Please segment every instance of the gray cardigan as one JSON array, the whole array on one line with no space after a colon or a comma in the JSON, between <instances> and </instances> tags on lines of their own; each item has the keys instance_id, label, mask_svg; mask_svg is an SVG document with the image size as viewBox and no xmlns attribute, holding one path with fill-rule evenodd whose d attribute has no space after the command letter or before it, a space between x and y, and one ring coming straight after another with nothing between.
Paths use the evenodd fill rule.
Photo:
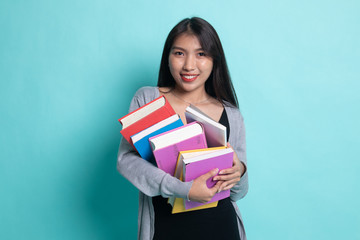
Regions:
<instances>
[{"instance_id":1,"label":"gray cardigan","mask_svg":"<svg viewBox=\"0 0 360 240\"><path fill-rule=\"evenodd\" d=\"M136 187L140 190L139 195L138 230L138 239L145 240L149 240L153 238L154 232L154 210L151 197L160 195L165 198L173 196L183 198L187 198L192 182L183 182L161 170L148 162L143 160L127 141L122 138L119 148L117 162L117 168L120 173ZM245 130L242 116L239 110L229 104L223 104L228 117L230 128L229 142L235 151L239 159L246 165L246 155ZM246 171L239 182L232 188L230 198L236 211L237 215L240 238L242 240L246 239L244 228L239 210L235 202L245 196L248 190L248 175ZM143 87L138 90L132 100L130 105L129 112L134 110L159 97L159 91L157 87Z\"/></svg>"}]
</instances>

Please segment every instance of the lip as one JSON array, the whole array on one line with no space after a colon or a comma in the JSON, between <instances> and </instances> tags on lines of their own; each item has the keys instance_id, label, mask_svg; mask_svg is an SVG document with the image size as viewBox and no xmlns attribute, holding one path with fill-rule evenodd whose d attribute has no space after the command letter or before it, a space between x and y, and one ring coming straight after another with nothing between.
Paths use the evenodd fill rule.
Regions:
<instances>
[{"instance_id":1,"label":"lip","mask_svg":"<svg viewBox=\"0 0 360 240\"><path fill-rule=\"evenodd\" d=\"M198 78L199 74L180 74L183 81L187 82L191 82L196 80Z\"/></svg>"}]
</instances>

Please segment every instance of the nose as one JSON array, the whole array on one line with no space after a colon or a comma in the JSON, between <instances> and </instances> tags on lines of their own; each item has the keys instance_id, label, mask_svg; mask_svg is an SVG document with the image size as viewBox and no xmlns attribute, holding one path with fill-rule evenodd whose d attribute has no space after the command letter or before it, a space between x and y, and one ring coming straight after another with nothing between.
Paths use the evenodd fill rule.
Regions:
<instances>
[{"instance_id":1,"label":"nose","mask_svg":"<svg viewBox=\"0 0 360 240\"><path fill-rule=\"evenodd\" d=\"M196 66L196 58L194 56L190 55L188 55L185 60L183 68L186 71L191 71L195 70Z\"/></svg>"}]
</instances>

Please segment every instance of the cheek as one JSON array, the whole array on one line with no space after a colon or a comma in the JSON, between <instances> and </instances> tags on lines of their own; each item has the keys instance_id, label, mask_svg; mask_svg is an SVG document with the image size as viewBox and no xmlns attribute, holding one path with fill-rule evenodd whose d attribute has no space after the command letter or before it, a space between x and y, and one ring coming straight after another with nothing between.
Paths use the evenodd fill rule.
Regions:
<instances>
[{"instance_id":1,"label":"cheek","mask_svg":"<svg viewBox=\"0 0 360 240\"><path fill-rule=\"evenodd\" d=\"M202 71L210 74L212 72L213 66L213 62L211 61L205 61L207 62L203 62L201 65L201 67Z\"/></svg>"},{"instance_id":2,"label":"cheek","mask_svg":"<svg viewBox=\"0 0 360 240\"><path fill-rule=\"evenodd\" d=\"M176 65L174 65L174 61L171 61L171 59L169 59L169 69L171 74L174 79L176 79L177 73Z\"/></svg>"},{"instance_id":3,"label":"cheek","mask_svg":"<svg viewBox=\"0 0 360 240\"><path fill-rule=\"evenodd\" d=\"M177 60L175 60L170 57L169 58L169 68L172 73L173 71L177 70L178 67L176 66L178 65L176 61Z\"/></svg>"},{"instance_id":4,"label":"cheek","mask_svg":"<svg viewBox=\"0 0 360 240\"><path fill-rule=\"evenodd\" d=\"M211 73L213 69L213 65L212 61L209 65L209 70Z\"/></svg>"}]
</instances>

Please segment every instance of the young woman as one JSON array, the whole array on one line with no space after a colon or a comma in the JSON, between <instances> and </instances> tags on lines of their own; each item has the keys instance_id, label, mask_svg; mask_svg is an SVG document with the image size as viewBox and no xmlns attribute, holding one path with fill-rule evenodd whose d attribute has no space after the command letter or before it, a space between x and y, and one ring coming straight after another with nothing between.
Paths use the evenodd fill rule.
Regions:
<instances>
[{"instance_id":1,"label":"young woman","mask_svg":"<svg viewBox=\"0 0 360 240\"><path fill-rule=\"evenodd\" d=\"M248 188L248 180L246 168L245 133L243 119L238 107L236 95L229 74L222 46L218 36L213 27L203 19L194 17L190 19L185 19L178 23L170 32L165 43L161 62L157 87L143 87L137 91L131 102L129 111L133 111L160 96L164 95L185 124L185 108L191 104L200 109L215 120L226 126L228 131L228 146L234 149L233 167L219 172L215 169L191 182L182 182L146 161L139 156L126 140L122 140L119 148L118 159L118 171L136 187L140 190L138 235L139 239L230 239L246 239L245 232L239 210L235 202L246 195ZM230 197L219 201L218 206L214 208L175 214L171 214L171 206L167 204L167 197L175 196L200 202L208 202L218 191L231 189ZM216 185L210 189L205 185L208 178L213 178L218 181Z\"/></svg>"}]
</instances>

